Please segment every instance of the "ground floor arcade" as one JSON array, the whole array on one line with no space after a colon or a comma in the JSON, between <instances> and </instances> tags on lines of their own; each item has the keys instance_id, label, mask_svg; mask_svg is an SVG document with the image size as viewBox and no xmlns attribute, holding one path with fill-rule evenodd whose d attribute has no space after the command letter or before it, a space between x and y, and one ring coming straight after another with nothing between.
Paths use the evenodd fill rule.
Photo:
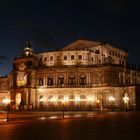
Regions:
<instances>
[{"instance_id":1,"label":"ground floor arcade","mask_svg":"<svg viewBox=\"0 0 140 140\"><path fill-rule=\"evenodd\" d=\"M19 89L11 90L10 94L11 100L11 108L15 110L69 110L98 110L108 109L117 110L135 110L136 108L136 87L132 87L128 86L130 87L106 87L86 88L52 88L38 87L34 89L35 88L23 88Z\"/></svg>"}]
</instances>

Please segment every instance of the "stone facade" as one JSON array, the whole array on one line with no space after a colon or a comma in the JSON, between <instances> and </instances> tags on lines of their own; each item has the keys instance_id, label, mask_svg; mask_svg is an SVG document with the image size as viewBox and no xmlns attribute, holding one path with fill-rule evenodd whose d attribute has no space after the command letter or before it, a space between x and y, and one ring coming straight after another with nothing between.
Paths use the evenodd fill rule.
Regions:
<instances>
[{"instance_id":1,"label":"stone facade","mask_svg":"<svg viewBox=\"0 0 140 140\"><path fill-rule=\"evenodd\" d=\"M104 44L99 42L83 40L78 40L69 45L57 51L49 52L37 53L33 52L31 43L27 43L23 50L21 58L15 58L13 64L13 69L11 73L6 77L0 78L1 83L0 81L0 88L3 93L2 95L6 94L5 98L9 93L11 100L11 109L30 109L34 110L38 109L53 110L90 110L105 109L132 110L139 109L139 96L140 74L138 70L127 67L128 52L122 50L114 47L108 44ZM2 86L1 82L2 83L7 85L6 86ZM7 93L3 92L6 91Z\"/></svg>"}]
</instances>

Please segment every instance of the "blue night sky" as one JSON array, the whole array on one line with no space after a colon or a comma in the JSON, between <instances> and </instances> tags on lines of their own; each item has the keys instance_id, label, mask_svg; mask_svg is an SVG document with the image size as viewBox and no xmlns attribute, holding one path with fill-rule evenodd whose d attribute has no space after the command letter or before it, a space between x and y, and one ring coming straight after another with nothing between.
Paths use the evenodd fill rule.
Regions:
<instances>
[{"instance_id":1,"label":"blue night sky","mask_svg":"<svg viewBox=\"0 0 140 140\"><path fill-rule=\"evenodd\" d=\"M131 0L88 0L84 1L76 0L57 0L59 1L48 0L44 1L40 0L37 1L33 0L24 1L20 0L4 0L2 3L2 0L0 2L0 76L7 74L12 70L12 63L13 59L16 55L20 55L22 47L24 46L25 42L31 40L35 51L39 51L52 50L63 47L68 44L80 37L91 40L100 41L105 41L119 48L127 50L130 54L130 62L136 64L140 64L140 54L139 56L140 46L139 42L140 38L140 2L137 0L129 1Z\"/></svg>"}]
</instances>

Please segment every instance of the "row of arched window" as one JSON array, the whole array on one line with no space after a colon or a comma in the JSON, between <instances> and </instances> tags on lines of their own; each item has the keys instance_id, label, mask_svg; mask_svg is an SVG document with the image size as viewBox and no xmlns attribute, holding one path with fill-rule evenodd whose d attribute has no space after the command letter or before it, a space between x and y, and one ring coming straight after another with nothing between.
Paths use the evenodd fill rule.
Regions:
<instances>
[{"instance_id":1,"label":"row of arched window","mask_svg":"<svg viewBox=\"0 0 140 140\"><path fill-rule=\"evenodd\" d=\"M69 75L68 78L68 85L76 85L76 76L74 75ZM54 77L55 76L50 75L52 76L48 76L47 78L47 82L46 82L48 86L53 86L55 84ZM64 80L64 75L61 75L57 77L57 85L63 86L65 82L64 83L65 78ZM79 78L79 85L86 85L86 76L84 75L80 75ZM43 77L40 77L38 80L38 85L41 86L45 85L45 81Z\"/></svg>"},{"instance_id":2,"label":"row of arched window","mask_svg":"<svg viewBox=\"0 0 140 140\"><path fill-rule=\"evenodd\" d=\"M74 95L71 95L67 98L70 100L75 100L76 99ZM59 95L58 98L58 100L64 100L64 96L63 95ZM87 99L85 95L81 95L79 99L84 99L82 100L86 99L85 100ZM54 98L53 95L49 95L51 96L48 96L48 100L52 100ZM43 100L44 96L43 98L43 95L40 95L39 98L39 100Z\"/></svg>"}]
</instances>

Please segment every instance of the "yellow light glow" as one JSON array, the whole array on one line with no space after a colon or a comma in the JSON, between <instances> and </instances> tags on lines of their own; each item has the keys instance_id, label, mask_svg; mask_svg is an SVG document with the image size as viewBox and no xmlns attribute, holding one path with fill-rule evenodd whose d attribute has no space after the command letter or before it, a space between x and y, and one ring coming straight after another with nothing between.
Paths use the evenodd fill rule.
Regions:
<instances>
[{"instance_id":1,"label":"yellow light glow","mask_svg":"<svg viewBox=\"0 0 140 140\"><path fill-rule=\"evenodd\" d=\"M112 96L110 96L109 99L110 102L115 101L115 98Z\"/></svg>"},{"instance_id":2,"label":"yellow light glow","mask_svg":"<svg viewBox=\"0 0 140 140\"><path fill-rule=\"evenodd\" d=\"M65 100L61 100L62 103L65 103Z\"/></svg>"},{"instance_id":3,"label":"yellow light glow","mask_svg":"<svg viewBox=\"0 0 140 140\"><path fill-rule=\"evenodd\" d=\"M78 97L74 100L78 102L80 101L80 98Z\"/></svg>"},{"instance_id":4,"label":"yellow light glow","mask_svg":"<svg viewBox=\"0 0 140 140\"><path fill-rule=\"evenodd\" d=\"M55 98L53 98L53 102L57 102L57 99Z\"/></svg>"},{"instance_id":5,"label":"yellow light glow","mask_svg":"<svg viewBox=\"0 0 140 140\"><path fill-rule=\"evenodd\" d=\"M29 55L29 51L27 51L25 53L27 57Z\"/></svg>"},{"instance_id":6,"label":"yellow light glow","mask_svg":"<svg viewBox=\"0 0 140 140\"><path fill-rule=\"evenodd\" d=\"M39 99L39 102L43 102L47 101L43 98Z\"/></svg>"},{"instance_id":7,"label":"yellow light glow","mask_svg":"<svg viewBox=\"0 0 140 140\"><path fill-rule=\"evenodd\" d=\"M48 99L48 101L53 102L57 102L57 99L55 98L50 98L52 99Z\"/></svg>"},{"instance_id":8,"label":"yellow light glow","mask_svg":"<svg viewBox=\"0 0 140 140\"><path fill-rule=\"evenodd\" d=\"M98 103L101 101L97 100L95 101Z\"/></svg>"},{"instance_id":9,"label":"yellow light glow","mask_svg":"<svg viewBox=\"0 0 140 140\"><path fill-rule=\"evenodd\" d=\"M9 99L4 99L3 102L4 104L8 104L12 101Z\"/></svg>"},{"instance_id":10,"label":"yellow light glow","mask_svg":"<svg viewBox=\"0 0 140 140\"><path fill-rule=\"evenodd\" d=\"M69 99L66 97L64 97L64 101L67 102L68 102Z\"/></svg>"},{"instance_id":11,"label":"yellow light glow","mask_svg":"<svg viewBox=\"0 0 140 140\"><path fill-rule=\"evenodd\" d=\"M124 102L127 103L128 103L129 99L130 98L126 96L124 97L123 98Z\"/></svg>"},{"instance_id":12,"label":"yellow light glow","mask_svg":"<svg viewBox=\"0 0 140 140\"><path fill-rule=\"evenodd\" d=\"M93 101L93 98L89 97L90 98L87 98L88 103L89 102Z\"/></svg>"}]
</instances>

